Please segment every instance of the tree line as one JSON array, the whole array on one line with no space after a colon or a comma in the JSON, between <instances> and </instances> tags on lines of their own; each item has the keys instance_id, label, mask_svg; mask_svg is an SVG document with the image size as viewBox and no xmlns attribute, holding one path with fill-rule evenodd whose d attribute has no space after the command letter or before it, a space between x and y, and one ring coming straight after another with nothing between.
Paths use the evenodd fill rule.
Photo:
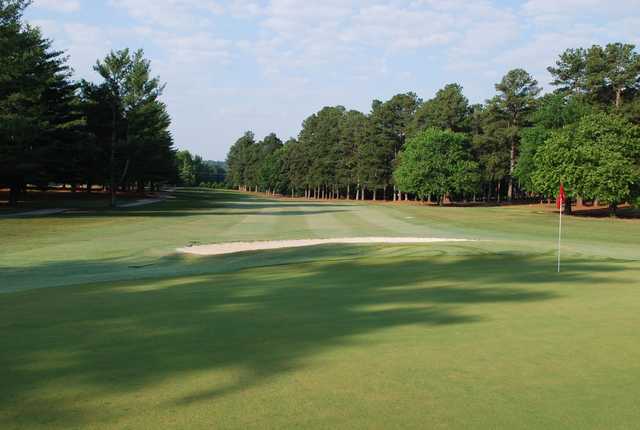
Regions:
<instances>
[{"instance_id":1,"label":"tree line","mask_svg":"<svg viewBox=\"0 0 640 430\"><path fill-rule=\"evenodd\" d=\"M221 188L225 187L226 169L224 162L205 160L200 156L191 154L188 150L177 151L176 157L178 172L178 177L177 184L184 186L191 187L198 186L214 188Z\"/></svg>"},{"instance_id":2,"label":"tree line","mask_svg":"<svg viewBox=\"0 0 640 430\"><path fill-rule=\"evenodd\" d=\"M49 184L70 184L73 191L80 187L89 192L97 186L109 191L114 206L117 191L131 190L144 191L145 187L155 188L163 182L180 183L179 162L169 128L172 121L161 98L165 86L152 72L150 63L141 50L124 49L109 53L105 58L96 62L94 68L101 80L97 83L74 79L65 53L52 49L52 41L44 37L39 29L24 22L23 15L31 0L0 0L0 188L9 187L9 203L14 204L23 197L29 184L46 190Z\"/></svg>"},{"instance_id":3,"label":"tree line","mask_svg":"<svg viewBox=\"0 0 640 430\"><path fill-rule=\"evenodd\" d=\"M273 133L258 142L252 132L247 132L232 145L227 158L229 185L240 189L312 198L381 199L419 199L442 203L446 201L493 201L553 198L562 182L567 190L566 209L571 210L572 199L594 200L609 205L613 212L621 203L637 203L640 189L640 57L631 44L613 43L608 45L566 50L548 70L553 78L554 91L544 94L535 79L523 69L510 70L495 86L496 94L482 104L470 104L460 85L452 83L439 90L432 99L424 101L412 92L398 94L386 101L374 100L368 114L331 105L305 119L298 137L283 142Z\"/></svg>"}]
</instances>

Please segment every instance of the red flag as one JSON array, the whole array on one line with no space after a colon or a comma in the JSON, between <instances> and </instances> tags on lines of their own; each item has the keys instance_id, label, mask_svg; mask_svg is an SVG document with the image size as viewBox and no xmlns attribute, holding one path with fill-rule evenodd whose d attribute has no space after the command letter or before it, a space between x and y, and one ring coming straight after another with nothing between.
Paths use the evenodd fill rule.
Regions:
<instances>
[{"instance_id":1,"label":"red flag","mask_svg":"<svg viewBox=\"0 0 640 430\"><path fill-rule=\"evenodd\" d=\"M559 193L556 199L556 205L557 209L561 209L565 201L566 197L563 185L561 182L559 190Z\"/></svg>"}]
</instances>

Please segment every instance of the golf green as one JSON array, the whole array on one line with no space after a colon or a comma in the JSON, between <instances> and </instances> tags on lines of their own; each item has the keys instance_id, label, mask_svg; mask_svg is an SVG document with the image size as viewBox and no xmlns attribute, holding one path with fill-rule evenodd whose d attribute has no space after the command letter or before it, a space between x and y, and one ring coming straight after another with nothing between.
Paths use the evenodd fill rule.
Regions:
<instances>
[{"instance_id":1,"label":"golf green","mask_svg":"<svg viewBox=\"0 0 640 430\"><path fill-rule=\"evenodd\" d=\"M566 217L562 273L556 273L557 215L535 206L457 208L347 202L279 201L225 191L183 189L167 202L123 210L85 210L39 218L3 218L0 226L0 428L132 428L510 428L635 428L640 414L640 221ZM179 246L235 241L348 237L389 236L467 238L474 242L398 245L330 245L203 257L175 253Z\"/></svg>"}]
</instances>

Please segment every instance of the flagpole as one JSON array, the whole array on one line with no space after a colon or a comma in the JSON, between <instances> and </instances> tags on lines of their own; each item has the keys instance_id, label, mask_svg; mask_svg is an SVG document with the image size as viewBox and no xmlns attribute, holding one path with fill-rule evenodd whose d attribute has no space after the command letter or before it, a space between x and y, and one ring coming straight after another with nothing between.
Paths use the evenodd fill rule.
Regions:
<instances>
[{"instance_id":1,"label":"flagpole","mask_svg":"<svg viewBox=\"0 0 640 430\"><path fill-rule=\"evenodd\" d=\"M557 262L557 272L560 273L561 257L561 246L562 224L562 215L564 207L564 203L565 202L561 201L559 215L559 230L558 241Z\"/></svg>"}]
</instances>

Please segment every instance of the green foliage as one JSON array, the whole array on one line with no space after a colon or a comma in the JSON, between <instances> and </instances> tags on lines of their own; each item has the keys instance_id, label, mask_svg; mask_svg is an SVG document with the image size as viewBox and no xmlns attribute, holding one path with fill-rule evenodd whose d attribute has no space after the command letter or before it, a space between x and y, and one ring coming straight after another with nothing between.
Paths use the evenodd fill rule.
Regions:
<instances>
[{"instance_id":1,"label":"green foliage","mask_svg":"<svg viewBox=\"0 0 640 430\"><path fill-rule=\"evenodd\" d=\"M621 108L625 99L634 97L640 87L640 56L635 50L635 46L631 44L611 43L603 47L594 45L588 49L570 49L564 52L556 63L556 67L549 67L548 69L555 79L552 83L559 87L560 92L578 95L584 95L593 103Z\"/></svg>"},{"instance_id":2,"label":"green foliage","mask_svg":"<svg viewBox=\"0 0 640 430\"><path fill-rule=\"evenodd\" d=\"M193 155L188 150L183 150L176 153L176 167L178 174L179 184L183 186L212 186L207 184L216 184L224 183L225 179L225 171L224 164L212 161L204 161L201 156Z\"/></svg>"},{"instance_id":3,"label":"green foliage","mask_svg":"<svg viewBox=\"0 0 640 430\"><path fill-rule=\"evenodd\" d=\"M358 111L350 110L343 115L340 125L340 131L339 144L336 153L337 160L336 169L336 177L338 184L345 186L360 183L360 178L365 176L369 166L366 156L365 146L367 142L369 122L366 115Z\"/></svg>"},{"instance_id":4,"label":"green foliage","mask_svg":"<svg viewBox=\"0 0 640 430\"><path fill-rule=\"evenodd\" d=\"M362 157L367 160L360 168L360 176L362 183L372 188L385 187L391 184L393 179L393 169L398 155L403 147L416 111L422 102L415 93L410 92L403 94L398 94L385 102L374 100L369 118L369 131L361 152Z\"/></svg>"},{"instance_id":5,"label":"green foliage","mask_svg":"<svg viewBox=\"0 0 640 430\"><path fill-rule=\"evenodd\" d=\"M498 102L495 98L487 102L486 107L476 107L472 119L472 149L476 160L479 164L481 177L484 182L489 184L500 183L509 173L509 148L512 129L508 125L508 120L506 114L499 106Z\"/></svg>"},{"instance_id":6,"label":"green foliage","mask_svg":"<svg viewBox=\"0 0 640 430\"><path fill-rule=\"evenodd\" d=\"M499 201L504 194L502 186L507 183L507 196L512 199L517 192L513 179L516 174L516 164L521 151L520 142L522 131L530 125L531 117L537 106L537 96L540 92L537 81L522 69L515 69L508 72L495 86L497 94L482 106L473 106L470 122L473 154L479 166L485 195L494 196Z\"/></svg>"},{"instance_id":7,"label":"green foliage","mask_svg":"<svg viewBox=\"0 0 640 430\"><path fill-rule=\"evenodd\" d=\"M508 115L511 125L518 126L527 121L527 114L533 111L536 105L536 98L541 91L536 81L524 69L513 69L506 74L499 83L495 84L495 88L498 93L498 104L503 111Z\"/></svg>"},{"instance_id":8,"label":"green foliage","mask_svg":"<svg viewBox=\"0 0 640 430\"><path fill-rule=\"evenodd\" d=\"M114 204L116 188L128 188L135 183L143 191L145 183L169 181L175 176L175 153L169 127L171 123L166 107L159 99L164 87L158 77L151 77L151 67L142 50L132 52L126 49L110 53L105 59L96 63L95 69L104 81L100 85L83 81L74 83L63 53L51 49L52 42L41 35L39 30L22 22L22 14L30 1L4 0L0 2L0 186L10 186L10 203L16 203L20 191L30 184L46 187L49 182L78 184L84 182L89 190L94 183L108 184L111 190Z\"/></svg>"},{"instance_id":9,"label":"green foliage","mask_svg":"<svg viewBox=\"0 0 640 430\"><path fill-rule=\"evenodd\" d=\"M164 88L158 77L151 77L151 69L150 62L144 58L144 53L141 49L132 53L129 48L109 53L103 61L98 61L94 68L104 80L102 92L111 107L111 116L108 166L110 186L113 192L118 184L130 179L135 180L140 184L148 180L157 180L171 176L174 164L173 140L168 130L171 122L165 105L158 100ZM96 94L95 90L87 94ZM182 176L182 180L190 179Z\"/></svg>"},{"instance_id":10,"label":"green foliage","mask_svg":"<svg viewBox=\"0 0 640 430\"><path fill-rule=\"evenodd\" d=\"M272 192L283 191L288 183L287 173L283 165L287 160L282 141L273 132L257 143L252 132L246 132L244 136L237 140L231 148L226 162L228 169L227 181L230 186L248 189L256 188Z\"/></svg>"},{"instance_id":11,"label":"green foliage","mask_svg":"<svg viewBox=\"0 0 640 430\"><path fill-rule=\"evenodd\" d=\"M231 186L239 187L249 185L246 182L248 168L251 160L251 154L255 145L255 138L253 133L248 131L232 145L228 153L226 162L228 169L227 180Z\"/></svg>"},{"instance_id":12,"label":"green foliage","mask_svg":"<svg viewBox=\"0 0 640 430\"><path fill-rule=\"evenodd\" d=\"M340 140L340 124L345 113L345 108L341 106L325 107L315 114L307 118L304 122L298 140L303 148L306 155L309 159L308 169L305 182L312 187L320 187L332 184L336 176L337 166L337 154L339 150Z\"/></svg>"},{"instance_id":13,"label":"green foliage","mask_svg":"<svg viewBox=\"0 0 640 430\"><path fill-rule=\"evenodd\" d=\"M258 142L250 131L233 145L228 155L228 176L224 168L184 151L176 156L167 106L160 100L165 85L152 73L151 64L142 50L116 49L94 64L101 82L74 82L65 58L39 30L23 23L23 11L32 3L27 0L0 0L0 187L10 187L10 202L14 204L27 185L47 186L50 182L107 186L115 203L115 190L138 188L170 181L187 185L226 183L237 188L272 192L311 193L320 196L359 196L393 188L394 199L398 196L397 175L393 174L408 137L420 135L427 127L465 133L480 180L467 181L462 173L450 170L451 193L471 192L469 183L485 200L518 197L555 189L557 181L548 175L545 183L534 179L539 153L549 140L564 141L569 130L580 130L572 125L592 113L614 111L632 124L640 124L640 57L634 45L619 43L568 50L561 54L555 66L549 68L558 91L539 99L540 90L536 80L523 69L510 70L495 86L496 94L483 105L470 106L459 84L452 83L439 90L433 98L424 102L413 92L398 94L385 101L374 100L368 115L339 106L326 107L306 119L297 138L284 143L273 133ZM607 142L594 138L580 148L591 147L591 164L595 153L605 161L596 170L606 176L608 170L621 169L622 183L615 182L607 190L582 174L584 198L595 193L605 202L632 201L639 186L632 171L637 162L629 151L610 150ZM567 159L579 156L572 150Z\"/></svg>"},{"instance_id":14,"label":"green foliage","mask_svg":"<svg viewBox=\"0 0 640 430\"><path fill-rule=\"evenodd\" d=\"M633 201L637 198L640 181L640 127L635 126L620 116L603 113L586 115L575 125L553 132L537 152L535 156L536 169L532 176L533 184L537 191L549 195L555 194L560 182L564 183L568 195L598 200L614 206L624 202Z\"/></svg>"},{"instance_id":15,"label":"green foliage","mask_svg":"<svg viewBox=\"0 0 640 430\"><path fill-rule=\"evenodd\" d=\"M448 84L437 92L435 97L425 102L417 109L411 122L409 134L414 135L430 127L452 130L458 132L465 132L469 131L471 110L468 99L463 95L461 85L455 84Z\"/></svg>"},{"instance_id":16,"label":"green foliage","mask_svg":"<svg viewBox=\"0 0 640 430\"><path fill-rule=\"evenodd\" d=\"M561 93L546 94L538 102L538 108L531 117L532 127L523 129L520 134L521 142L520 155L514 173L515 177L519 180L521 188L533 192L536 188L533 183L532 175L536 168L535 156L538 150L551 135L553 131L575 123L584 116L590 113L593 109L580 98L568 96Z\"/></svg>"},{"instance_id":17,"label":"green foliage","mask_svg":"<svg viewBox=\"0 0 640 430\"><path fill-rule=\"evenodd\" d=\"M468 148L466 135L446 130L430 128L410 139L401 154L399 164L394 173L394 179L401 190L411 192L420 197L435 196L440 200L452 193L462 194L473 191L478 181L478 164L472 160Z\"/></svg>"},{"instance_id":18,"label":"green foliage","mask_svg":"<svg viewBox=\"0 0 640 430\"><path fill-rule=\"evenodd\" d=\"M19 191L29 183L45 184L50 180L65 176L65 171L72 167L70 157L74 152L82 123L77 110L75 95L76 87L71 81L66 59L61 52L52 50L50 40L44 39L39 30L23 23L22 14L29 1L2 1L0 5L0 186L5 185L11 188L10 203L16 203Z\"/></svg>"},{"instance_id":19,"label":"green foliage","mask_svg":"<svg viewBox=\"0 0 640 430\"><path fill-rule=\"evenodd\" d=\"M283 168L284 158L283 142L277 137L275 133L271 133L264 138L258 145L257 149L259 155L254 169L256 170L256 182L260 189L274 193L283 191L286 187L288 182Z\"/></svg>"},{"instance_id":20,"label":"green foliage","mask_svg":"<svg viewBox=\"0 0 640 430\"><path fill-rule=\"evenodd\" d=\"M176 154L176 159L178 171L178 174L181 185L188 186L193 186L197 184L195 160L189 151L183 150L185 151L178 151Z\"/></svg>"}]
</instances>

